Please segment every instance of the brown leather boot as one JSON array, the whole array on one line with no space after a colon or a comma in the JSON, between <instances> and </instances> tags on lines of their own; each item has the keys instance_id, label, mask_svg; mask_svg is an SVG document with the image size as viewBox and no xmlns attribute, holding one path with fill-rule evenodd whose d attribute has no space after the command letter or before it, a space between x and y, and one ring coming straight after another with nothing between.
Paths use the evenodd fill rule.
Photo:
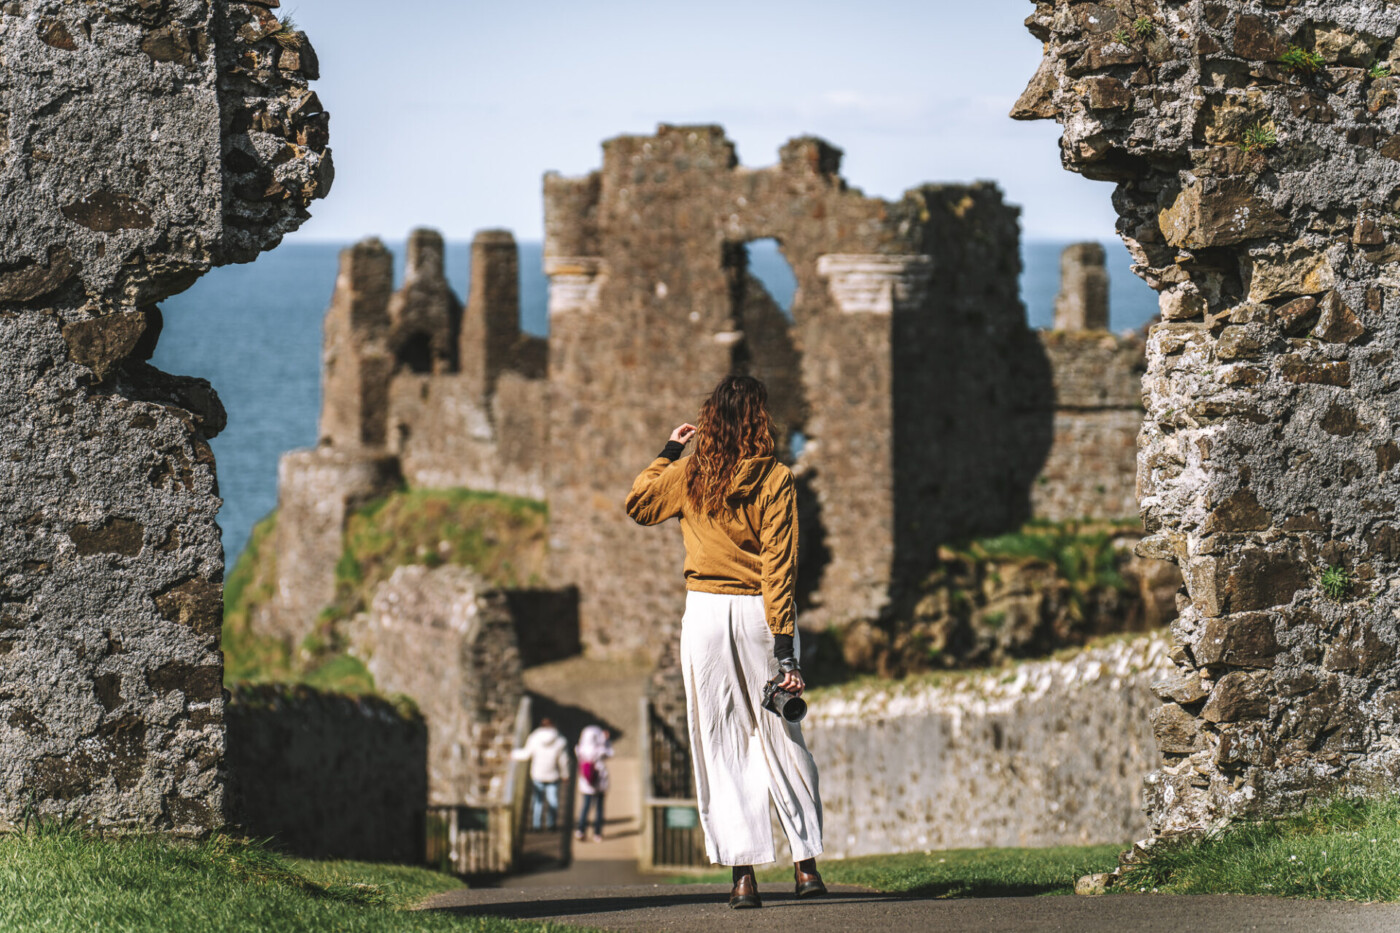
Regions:
<instances>
[{"instance_id":1,"label":"brown leather boot","mask_svg":"<svg viewBox=\"0 0 1400 933\"><path fill-rule=\"evenodd\" d=\"M737 871L733 873L734 883L728 903L729 907L735 909L760 908L762 904L755 877L750 867L747 871Z\"/></svg>"},{"instance_id":2,"label":"brown leather boot","mask_svg":"<svg viewBox=\"0 0 1400 933\"><path fill-rule=\"evenodd\" d=\"M823 881L815 866L815 859L795 863L794 871L796 895L798 899L823 895L828 893Z\"/></svg>"}]
</instances>

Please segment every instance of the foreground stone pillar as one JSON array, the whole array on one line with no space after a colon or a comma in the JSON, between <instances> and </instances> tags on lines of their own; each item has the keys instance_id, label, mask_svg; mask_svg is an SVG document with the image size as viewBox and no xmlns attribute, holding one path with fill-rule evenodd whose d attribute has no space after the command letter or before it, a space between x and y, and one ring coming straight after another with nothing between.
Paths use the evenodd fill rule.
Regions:
<instances>
[{"instance_id":1,"label":"foreground stone pillar","mask_svg":"<svg viewBox=\"0 0 1400 933\"><path fill-rule=\"evenodd\" d=\"M1148 340L1147 415L1140 439L1138 490L1149 553L1178 561L1187 579L1174 632L1177 676L1158 686L1164 705L1153 715L1163 763L1147 780L1147 807L1156 833L1201 829L1222 818L1281 813L1327 795L1389 791L1400 774L1400 695L1397 665L1400 535L1397 519L1395 354L1400 347L1400 254L1391 214L1400 188L1400 126L1393 40L1400 28L1400 8L1375 0L1308 0L1288 5L1222 0L1191 5L1038 2L1027 26L1045 43L1045 60L1012 115L1058 119L1066 168L1117 183L1118 226L1144 278L1161 293L1162 319Z\"/></svg>"},{"instance_id":2,"label":"foreground stone pillar","mask_svg":"<svg viewBox=\"0 0 1400 933\"><path fill-rule=\"evenodd\" d=\"M99 6L48 0L15 0L0 7L0 388L0 761L0 829L28 815L75 817L99 827L204 834L224 821L222 656L219 651L223 565L214 461L207 442L224 424L223 410L207 381L165 375L146 364L160 334L159 300L182 290L215 264L250 260L297 226L331 181L325 115L307 84L316 60L304 36L286 30L264 6L197 0L116 0Z\"/></svg>"}]
</instances>

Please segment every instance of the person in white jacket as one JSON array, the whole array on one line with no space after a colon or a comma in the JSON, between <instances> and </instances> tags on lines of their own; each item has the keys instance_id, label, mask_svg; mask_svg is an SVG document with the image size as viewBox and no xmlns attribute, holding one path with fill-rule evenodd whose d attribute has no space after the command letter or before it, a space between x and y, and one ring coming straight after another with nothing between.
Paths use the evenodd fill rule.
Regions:
<instances>
[{"instance_id":1,"label":"person in white jacket","mask_svg":"<svg viewBox=\"0 0 1400 933\"><path fill-rule=\"evenodd\" d=\"M590 725L583 729L575 752L579 768L579 785L582 796L581 814L575 832L575 838L582 841L585 837L590 811L595 810L593 841L601 841L604 822L604 796L609 787L609 777L606 760L614 754L608 731L596 725Z\"/></svg>"},{"instance_id":2,"label":"person in white jacket","mask_svg":"<svg viewBox=\"0 0 1400 933\"><path fill-rule=\"evenodd\" d=\"M532 789L531 828L537 831L541 829L551 831L557 829L559 806L559 785L569 768L567 742L555 727L551 719L547 717L541 719L539 726L530 733L523 747L512 752L512 757L518 760L529 760Z\"/></svg>"}]
</instances>

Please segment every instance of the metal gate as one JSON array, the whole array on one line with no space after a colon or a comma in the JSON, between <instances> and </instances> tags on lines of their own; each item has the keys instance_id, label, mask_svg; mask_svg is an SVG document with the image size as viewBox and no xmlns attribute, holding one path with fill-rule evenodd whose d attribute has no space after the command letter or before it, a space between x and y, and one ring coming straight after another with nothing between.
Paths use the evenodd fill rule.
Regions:
<instances>
[{"instance_id":1,"label":"metal gate","mask_svg":"<svg viewBox=\"0 0 1400 933\"><path fill-rule=\"evenodd\" d=\"M649 700L642 698L640 711L642 760L642 835L639 867L643 871L667 869L709 868L693 785L693 770L688 749L668 723L658 715Z\"/></svg>"}]
</instances>

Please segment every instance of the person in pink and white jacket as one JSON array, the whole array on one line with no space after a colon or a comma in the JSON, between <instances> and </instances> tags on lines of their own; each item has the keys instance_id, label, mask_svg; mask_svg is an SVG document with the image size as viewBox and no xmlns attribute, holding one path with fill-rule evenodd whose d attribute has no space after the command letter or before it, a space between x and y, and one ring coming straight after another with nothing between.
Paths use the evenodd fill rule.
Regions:
<instances>
[{"instance_id":1,"label":"person in pink and white jacket","mask_svg":"<svg viewBox=\"0 0 1400 933\"><path fill-rule=\"evenodd\" d=\"M609 786L609 777L606 760L614 754L608 731L597 725L589 725L582 730L579 741L575 749L579 772L579 786L582 797L581 813L575 833L575 839L584 840L591 809L595 814L594 819L593 842L601 841L604 822L604 796Z\"/></svg>"}]
</instances>

